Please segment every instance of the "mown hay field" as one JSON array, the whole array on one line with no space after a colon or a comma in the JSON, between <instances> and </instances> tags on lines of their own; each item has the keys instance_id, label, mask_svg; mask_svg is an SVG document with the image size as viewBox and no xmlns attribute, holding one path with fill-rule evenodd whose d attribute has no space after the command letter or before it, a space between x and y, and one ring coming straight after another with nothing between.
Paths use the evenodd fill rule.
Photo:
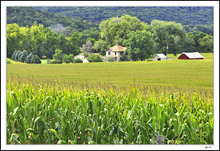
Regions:
<instances>
[{"instance_id":1,"label":"mown hay field","mask_svg":"<svg viewBox=\"0 0 220 151\"><path fill-rule=\"evenodd\" d=\"M177 59L162 61L98 63L72 64L40 64L36 65L32 64L7 64L7 144L52 144L56 143L61 144L65 143L74 144L156 144L156 135L164 135L166 144L213 144L213 59L212 54L204 54L205 60L177 60Z\"/></svg>"}]
</instances>

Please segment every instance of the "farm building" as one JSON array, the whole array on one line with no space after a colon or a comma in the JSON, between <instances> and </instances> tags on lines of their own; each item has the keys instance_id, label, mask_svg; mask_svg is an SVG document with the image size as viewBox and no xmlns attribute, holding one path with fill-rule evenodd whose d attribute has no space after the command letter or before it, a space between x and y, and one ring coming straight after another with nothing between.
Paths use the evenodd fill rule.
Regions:
<instances>
[{"instance_id":1,"label":"farm building","mask_svg":"<svg viewBox=\"0 0 220 151\"><path fill-rule=\"evenodd\" d=\"M204 59L204 57L198 52L189 52L187 53L183 53L177 58L180 59Z\"/></svg>"},{"instance_id":2,"label":"farm building","mask_svg":"<svg viewBox=\"0 0 220 151\"><path fill-rule=\"evenodd\" d=\"M167 60L167 57L163 54L156 54L153 59L153 61Z\"/></svg>"},{"instance_id":3,"label":"farm building","mask_svg":"<svg viewBox=\"0 0 220 151\"><path fill-rule=\"evenodd\" d=\"M109 47L106 51L106 55L105 59L108 60L120 61L120 59L124 54L125 49L126 51L126 47L123 47L118 44L112 47Z\"/></svg>"}]
</instances>

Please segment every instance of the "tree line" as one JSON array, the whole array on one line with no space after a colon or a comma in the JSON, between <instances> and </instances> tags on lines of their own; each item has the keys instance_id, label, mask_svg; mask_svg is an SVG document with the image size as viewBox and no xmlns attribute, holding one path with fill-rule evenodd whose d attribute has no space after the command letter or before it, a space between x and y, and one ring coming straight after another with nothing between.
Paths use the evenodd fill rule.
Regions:
<instances>
[{"instance_id":1,"label":"tree line","mask_svg":"<svg viewBox=\"0 0 220 151\"><path fill-rule=\"evenodd\" d=\"M24 49L29 54L37 55L40 59L44 57L52 59L56 49L62 50L62 54L70 55L71 54L76 55L82 52L86 56L92 53L100 53L101 55L105 55L105 50L109 47L111 47L117 44L127 47L125 60L144 60L151 57L156 53L166 53L168 48L168 53L176 54L183 52L190 52L194 51L203 52L213 52L213 36L205 33L204 32L192 31L187 32L184 28L181 23L172 22L168 21L154 20L149 24L142 22L137 18L129 15L125 15L120 17L113 17L102 21L99 25L99 30L92 28L79 32L74 31L69 37L51 27L44 27L44 25L34 22L32 26L23 27L15 23L11 24L7 24L7 55L10 59L14 51L17 50L23 51Z\"/></svg>"}]
</instances>

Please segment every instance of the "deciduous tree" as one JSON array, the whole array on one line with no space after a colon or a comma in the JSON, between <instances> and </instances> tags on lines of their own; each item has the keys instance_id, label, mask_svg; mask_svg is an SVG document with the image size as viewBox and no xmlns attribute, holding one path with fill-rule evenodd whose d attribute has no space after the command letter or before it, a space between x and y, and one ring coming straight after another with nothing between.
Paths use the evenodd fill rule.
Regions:
<instances>
[{"instance_id":1,"label":"deciduous tree","mask_svg":"<svg viewBox=\"0 0 220 151\"><path fill-rule=\"evenodd\" d=\"M61 63L62 63L62 50L58 49L56 49L55 52L54 56L53 54L53 59L58 62Z\"/></svg>"},{"instance_id":2,"label":"deciduous tree","mask_svg":"<svg viewBox=\"0 0 220 151\"><path fill-rule=\"evenodd\" d=\"M10 58L11 58L12 55L14 51L19 49L19 41L20 37L19 32L19 26L15 23L13 24L7 24L7 57Z\"/></svg>"},{"instance_id":3,"label":"deciduous tree","mask_svg":"<svg viewBox=\"0 0 220 151\"><path fill-rule=\"evenodd\" d=\"M129 39L124 42L127 48L126 51L127 55L128 53L128 58L132 60L144 60L152 56L154 52L155 47L155 43L153 38L153 34L149 31L144 30L142 31L131 32L129 35Z\"/></svg>"},{"instance_id":4,"label":"deciduous tree","mask_svg":"<svg viewBox=\"0 0 220 151\"><path fill-rule=\"evenodd\" d=\"M182 51L185 52L194 52L195 50L195 43L194 36L192 32L190 32L186 34L186 36L183 47Z\"/></svg>"},{"instance_id":5,"label":"deciduous tree","mask_svg":"<svg viewBox=\"0 0 220 151\"><path fill-rule=\"evenodd\" d=\"M162 52L167 49L167 45L169 49L169 52L167 53L172 53L175 55L182 50L184 42L186 36L186 32L183 30L183 26L179 23L173 22L163 21L157 20L153 20L150 25L151 27L151 31L153 32L156 44L157 44L157 52Z\"/></svg>"},{"instance_id":6,"label":"deciduous tree","mask_svg":"<svg viewBox=\"0 0 220 151\"><path fill-rule=\"evenodd\" d=\"M66 55L67 54L72 54L76 55L79 54L80 50L79 45L80 40L80 36L79 33L75 32L74 32L71 37L68 38L67 49Z\"/></svg>"},{"instance_id":7,"label":"deciduous tree","mask_svg":"<svg viewBox=\"0 0 220 151\"><path fill-rule=\"evenodd\" d=\"M139 31L143 30L147 30L149 27L146 23L142 22L140 22L140 20L135 17L133 17L129 15L126 15L119 18L118 17L114 17L107 20L102 21L99 27L101 31L101 39L102 39L108 42L108 44L114 46L112 45L118 44L122 45L123 41L129 38L128 34L132 31L136 31L139 30Z\"/></svg>"},{"instance_id":8,"label":"deciduous tree","mask_svg":"<svg viewBox=\"0 0 220 151\"><path fill-rule=\"evenodd\" d=\"M200 52L213 52L213 36L207 35L205 36L204 37L199 39L198 42L199 42L199 46Z\"/></svg>"}]
</instances>

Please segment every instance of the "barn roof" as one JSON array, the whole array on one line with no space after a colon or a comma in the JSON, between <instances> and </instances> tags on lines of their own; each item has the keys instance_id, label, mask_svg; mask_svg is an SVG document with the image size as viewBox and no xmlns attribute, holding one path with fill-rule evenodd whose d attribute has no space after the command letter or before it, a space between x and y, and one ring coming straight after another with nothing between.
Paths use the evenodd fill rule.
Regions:
<instances>
[{"instance_id":1,"label":"barn roof","mask_svg":"<svg viewBox=\"0 0 220 151\"><path fill-rule=\"evenodd\" d=\"M158 56L160 58L168 58L163 54L157 54L154 56Z\"/></svg>"},{"instance_id":2,"label":"barn roof","mask_svg":"<svg viewBox=\"0 0 220 151\"><path fill-rule=\"evenodd\" d=\"M123 47L118 44L112 47L110 47L105 51L110 51L108 50L115 52L122 52L126 50L126 47Z\"/></svg>"},{"instance_id":3,"label":"barn roof","mask_svg":"<svg viewBox=\"0 0 220 151\"><path fill-rule=\"evenodd\" d=\"M191 59L198 58L204 58L204 56L203 56L198 52L189 52L185 53L181 53L184 54Z\"/></svg>"}]
</instances>

